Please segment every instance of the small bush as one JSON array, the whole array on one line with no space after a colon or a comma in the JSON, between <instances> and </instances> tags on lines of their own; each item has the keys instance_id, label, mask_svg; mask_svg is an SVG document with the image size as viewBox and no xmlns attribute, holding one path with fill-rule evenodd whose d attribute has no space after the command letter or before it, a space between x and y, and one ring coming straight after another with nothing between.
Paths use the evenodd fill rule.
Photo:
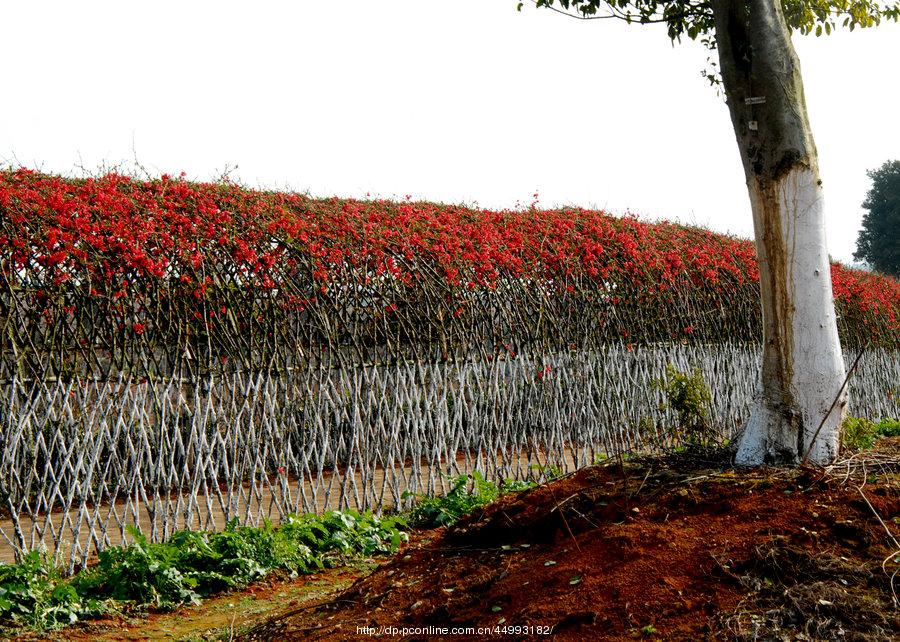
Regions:
<instances>
[{"instance_id":1,"label":"small bush","mask_svg":"<svg viewBox=\"0 0 900 642\"><path fill-rule=\"evenodd\" d=\"M842 424L842 445L846 448L853 450L862 450L872 448L876 437L876 425L870 420L865 418L847 417Z\"/></svg>"},{"instance_id":2,"label":"small bush","mask_svg":"<svg viewBox=\"0 0 900 642\"><path fill-rule=\"evenodd\" d=\"M404 498L414 497L417 501L410 513L410 521L416 526L430 528L441 526L449 526L468 513L497 499L501 494L525 490L536 486L535 482L506 480L499 486L483 477L477 470L470 474L464 474L451 478L452 488L445 496L424 496L405 492ZM553 474L544 469L542 475Z\"/></svg>"},{"instance_id":3,"label":"small bush","mask_svg":"<svg viewBox=\"0 0 900 642\"><path fill-rule=\"evenodd\" d=\"M715 437L709 419L710 413L711 393L699 369L695 368L690 374L679 371L673 364L667 365L665 378L657 380L656 384L665 394L668 406L678 414L679 427L686 442L692 445L705 445Z\"/></svg>"},{"instance_id":4,"label":"small bush","mask_svg":"<svg viewBox=\"0 0 900 642\"><path fill-rule=\"evenodd\" d=\"M895 437L900 436L900 419L895 419L883 418L876 426L876 432L879 437Z\"/></svg>"},{"instance_id":5,"label":"small bush","mask_svg":"<svg viewBox=\"0 0 900 642\"><path fill-rule=\"evenodd\" d=\"M900 420L888 418L881 419L877 424L870 419L855 417L847 417L842 424L842 445L846 448L853 450L863 450L872 448L878 438L900 436Z\"/></svg>"}]
</instances>

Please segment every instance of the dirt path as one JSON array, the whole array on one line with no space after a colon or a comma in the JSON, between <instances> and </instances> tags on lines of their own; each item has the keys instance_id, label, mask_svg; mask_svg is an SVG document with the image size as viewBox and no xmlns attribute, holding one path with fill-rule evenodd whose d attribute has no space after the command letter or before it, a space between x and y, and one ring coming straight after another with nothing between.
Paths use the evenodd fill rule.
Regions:
<instances>
[{"instance_id":1,"label":"dirt path","mask_svg":"<svg viewBox=\"0 0 900 642\"><path fill-rule=\"evenodd\" d=\"M378 565L374 560L350 565L292 579L269 579L253 584L245 589L205 600L201 606L184 607L170 613L158 613L133 617L113 616L78 624L61 631L16 638L15 642L35 642L39 640L53 642L111 642L168 640L181 641L231 640L237 634L270 617L322 601L349 587L353 582L371 572Z\"/></svg>"}]
</instances>

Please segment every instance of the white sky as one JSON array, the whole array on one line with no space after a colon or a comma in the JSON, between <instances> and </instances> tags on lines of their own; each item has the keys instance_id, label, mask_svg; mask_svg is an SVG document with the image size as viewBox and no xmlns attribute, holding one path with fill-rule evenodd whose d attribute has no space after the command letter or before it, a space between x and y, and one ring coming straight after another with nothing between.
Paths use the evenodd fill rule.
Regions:
<instances>
[{"instance_id":1,"label":"white sky","mask_svg":"<svg viewBox=\"0 0 900 642\"><path fill-rule=\"evenodd\" d=\"M191 178L209 179L236 165L230 176L252 186L289 188L317 195L413 197L498 208L530 203L536 191L542 206L573 204L697 223L749 237L753 230L740 163L725 104L701 76L707 53L696 43L672 47L661 28L624 25L610 21L581 22L531 8L517 14L514 0L361 0L281 2L157 1L149 2L3 2L0 6L0 48L3 64L0 110L0 161L64 173L138 160L153 173L186 171ZM796 38L827 196L829 248L835 258L851 260L869 181L864 172L900 155L900 89L895 76L900 53L900 25L819 38Z\"/></svg>"}]
</instances>

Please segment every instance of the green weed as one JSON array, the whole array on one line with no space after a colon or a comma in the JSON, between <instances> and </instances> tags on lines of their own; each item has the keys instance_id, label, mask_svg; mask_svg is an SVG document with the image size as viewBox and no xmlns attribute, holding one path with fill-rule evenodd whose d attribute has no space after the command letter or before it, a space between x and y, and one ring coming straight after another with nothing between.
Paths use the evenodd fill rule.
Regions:
<instances>
[{"instance_id":1,"label":"green weed","mask_svg":"<svg viewBox=\"0 0 900 642\"><path fill-rule=\"evenodd\" d=\"M60 570L48 561L45 555L38 551L31 551L20 564L12 565L0 564L0 622L7 621L37 629L54 628L72 623L84 616L105 610L97 600L85 599L62 577Z\"/></svg>"},{"instance_id":2,"label":"green weed","mask_svg":"<svg viewBox=\"0 0 900 642\"><path fill-rule=\"evenodd\" d=\"M407 537L405 520L398 517L383 517L348 510L328 512L321 516L311 515L290 516L277 528L267 521L261 527L242 527L233 519L222 532L179 531L164 543L150 543L138 529L130 526L129 533L134 541L126 547L110 547L101 552L97 563L67 579L38 552L31 552L21 564L0 566L0 625L23 626L38 630L54 628L112 610L172 609L184 604L195 604L210 594L249 583L277 570L295 574L306 573L356 557L367 557L394 552Z\"/></svg>"},{"instance_id":3,"label":"green weed","mask_svg":"<svg viewBox=\"0 0 900 642\"><path fill-rule=\"evenodd\" d=\"M885 418L880 420L876 427L876 433L878 437L895 437L900 436L900 419L895 419Z\"/></svg>"},{"instance_id":4,"label":"green weed","mask_svg":"<svg viewBox=\"0 0 900 642\"><path fill-rule=\"evenodd\" d=\"M410 523L420 527L431 528L442 526L449 526L465 515L480 507L492 502L504 493L526 490L535 486L536 482L507 480L499 485L485 479L481 473L475 471L470 474L464 474L451 478L451 490L444 496L426 496L409 493L404 494L404 499L415 498L416 502L409 514ZM544 474L551 472L546 470Z\"/></svg>"},{"instance_id":5,"label":"green weed","mask_svg":"<svg viewBox=\"0 0 900 642\"><path fill-rule=\"evenodd\" d=\"M877 423L869 419L856 417L847 417L844 421L841 428L842 436L842 445L851 450L862 450L871 449L874 445L876 440L882 437L891 437L900 436L900 419L883 418Z\"/></svg>"}]
</instances>

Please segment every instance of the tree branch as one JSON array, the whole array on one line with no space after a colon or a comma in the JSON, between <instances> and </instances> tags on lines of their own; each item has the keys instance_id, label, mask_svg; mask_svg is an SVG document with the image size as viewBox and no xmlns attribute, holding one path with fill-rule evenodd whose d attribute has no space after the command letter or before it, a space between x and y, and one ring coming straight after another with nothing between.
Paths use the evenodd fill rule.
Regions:
<instances>
[{"instance_id":1,"label":"tree branch","mask_svg":"<svg viewBox=\"0 0 900 642\"><path fill-rule=\"evenodd\" d=\"M610 13L602 15L594 15L590 16L577 13L572 13L549 4L544 4L537 7L547 9L569 18L582 21L613 19L621 20L630 24L655 24L666 23L690 17L697 17L705 15L711 15L711 7L704 2L683 11L666 16L655 18L644 17L640 14L633 14L624 12L613 4L607 4ZM534 5L538 6L537 0L531 0Z\"/></svg>"},{"instance_id":2,"label":"tree branch","mask_svg":"<svg viewBox=\"0 0 900 642\"><path fill-rule=\"evenodd\" d=\"M584 21L608 19L621 19L616 15L612 14L588 16L583 14L572 13L549 4L544 4L542 7L567 17L578 20ZM537 5L537 0L531 0L533 4Z\"/></svg>"}]
</instances>

